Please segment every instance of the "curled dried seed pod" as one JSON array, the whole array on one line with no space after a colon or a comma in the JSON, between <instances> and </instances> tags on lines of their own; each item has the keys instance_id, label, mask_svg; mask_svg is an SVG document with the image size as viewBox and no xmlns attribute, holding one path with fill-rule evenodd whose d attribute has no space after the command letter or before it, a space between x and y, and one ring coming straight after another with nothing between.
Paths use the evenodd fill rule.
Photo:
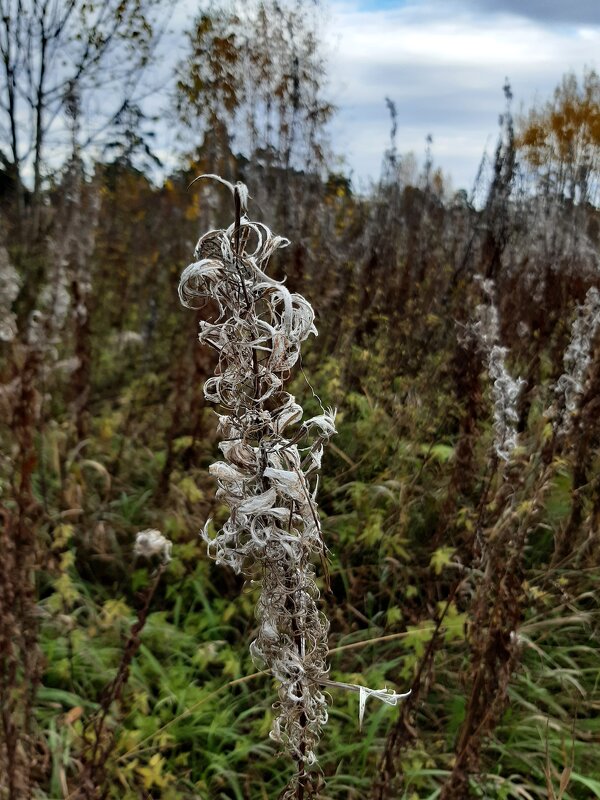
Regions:
<instances>
[{"instance_id":1,"label":"curled dried seed pod","mask_svg":"<svg viewBox=\"0 0 600 800\"><path fill-rule=\"evenodd\" d=\"M507 348L498 346L500 331L498 311L494 303L494 283L490 280L483 280L479 275L475 279L481 284L484 294L489 298L489 303L476 305L474 318L461 333L461 338L466 341L471 340L485 359L489 377L494 408L494 451L497 457L504 461L508 461L512 452L517 445L517 425L518 421L517 404L519 396L525 383L521 378L513 379L506 366Z\"/></svg>"},{"instance_id":2,"label":"curled dried seed pod","mask_svg":"<svg viewBox=\"0 0 600 800\"><path fill-rule=\"evenodd\" d=\"M200 309L210 298L218 307L218 318L200 322L199 340L218 351L218 372L204 384L205 397L222 408L218 428L225 440L219 445L224 459L209 467L218 482L218 496L230 509L230 517L213 538L208 522L203 533L211 557L247 575L261 578L261 592L256 611L258 630L250 649L254 660L262 667L268 669L280 684L272 737L288 751L297 764L297 776L302 776L316 760L315 749L327 717L326 701L319 682L327 676L327 621L317 606L319 596L312 560L325 554L315 502L316 485L310 485L327 439L335 433L333 410L302 424L302 407L283 388L285 378L298 359L302 342L315 333L314 313L307 300L267 274L269 258L289 241L275 235L264 225L241 217L247 195L245 189L225 183L238 197L240 218L226 230L212 231L200 238L195 253L197 260L183 271L178 292L183 306ZM290 426L298 427L293 440L285 437Z\"/></svg>"},{"instance_id":3,"label":"curled dried seed pod","mask_svg":"<svg viewBox=\"0 0 600 800\"><path fill-rule=\"evenodd\" d=\"M198 260L183 271L178 292L183 306L200 309L208 298L220 309L216 320L200 322L199 339L218 353L217 373L205 382L204 395L226 412L219 415L217 430L225 439L219 445L224 458L209 467L218 484L217 496L231 511L223 527L212 536L209 519L202 532L210 558L262 583L256 610L258 631L249 649L256 665L271 672L279 684L271 737L285 748L297 764L296 774L283 796L293 797L296 788L310 785L309 768L316 763L316 747L327 718L327 702L321 687L327 682L328 621L318 607L319 596L313 561L327 557L316 504L317 474L325 444L335 432L335 410L327 409L302 423L303 409L283 387L292 367L297 363L302 343L311 335L317 335L311 303L265 273L272 253L290 242L273 234L266 226L241 216L248 196L245 187L216 178L233 192L236 203L237 221L226 230L211 231L200 238L194 255ZM289 427L293 426L296 432L288 438ZM383 694L368 690L366 696ZM383 691L384 702L392 702Z\"/></svg>"},{"instance_id":4,"label":"curled dried seed pod","mask_svg":"<svg viewBox=\"0 0 600 800\"><path fill-rule=\"evenodd\" d=\"M595 339L600 329L600 293L596 287L591 287L588 291L583 305L578 308L578 313L571 330L571 338L563 356L564 371L557 381L555 388L555 393L558 412L555 422L557 433L561 435L567 434L571 428L574 415L576 414L584 388L589 367L592 360L592 350Z\"/></svg>"}]
</instances>

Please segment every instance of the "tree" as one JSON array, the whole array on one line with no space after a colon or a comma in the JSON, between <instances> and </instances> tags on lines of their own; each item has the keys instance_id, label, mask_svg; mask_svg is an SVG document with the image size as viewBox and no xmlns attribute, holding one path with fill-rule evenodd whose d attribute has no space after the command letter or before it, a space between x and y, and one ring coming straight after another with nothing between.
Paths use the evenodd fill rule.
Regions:
<instances>
[{"instance_id":1,"label":"tree","mask_svg":"<svg viewBox=\"0 0 600 800\"><path fill-rule=\"evenodd\" d=\"M47 146L50 134L59 138L69 129L61 115L65 112L72 119L86 117L89 129L77 128L80 147L85 147L98 139L131 101L139 87L141 74L152 53L162 0L106 0L99 2L84 0L0 0L0 59L4 80L0 95L0 131L4 140L2 157L17 193L18 215L21 220L24 209L24 171L32 172L32 232L35 239L39 232L39 216L44 167L48 167ZM65 152L64 162L70 156L69 147L62 148L53 140L53 154ZM92 99L101 92L101 108L93 108Z\"/></svg>"},{"instance_id":2,"label":"tree","mask_svg":"<svg viewBox=\"0 0 600 800\"><path fill-rule=\"evenodd\" d=\"M521 122L517 143L524 153L526 160L545 192L579 203L590 203L597 204L600 199L600 76L593 70L586 70L580 83L575 73L567 73L555 90L553 99L541 107L532 109Z\"/></svg>"},{"instance_id":3,"label":"tree","mask_svg":"<svg viewBox=\"0 0 600 800\"><path fill-rule=\"evenodd\" d=\"M113 131L113 137L104 145L104 155L112 160L113 166L128 169L139 169L142 173L151 174L154 169L163 166L161 161L152 148L152 141L155 135L153 130L147 127L148 123L156 122L156 118L147 116L140 105L126 101L114 118Z\"/></svg>"},{"instance_id":4,"label":"tree","mask_svg":"<svg viewBox=\"0 0 600 800\"><path fill-rule=\"evenodd\" d=\"M242 78L240 42L241 22L236 14L213 13L200 13L188 33L189 51L186 59L179 64L175 103L178 116L182 123L196 134L199 126L203 134L203 144L208 160L208 171L220 172L230 147L230 133L236 113L241 105Z\"/></svg>"},{"instance_id":5,"label":"tree","mask_svg":"<svg viewBox=\"0 0 600 800\"><path fill-rule=\"evenodd\" d=\"M333 106L321 97L324 71L313 18L305 5L283 6L274 0L235 6L233 11L211 11L200 14L188 35L190 47L189 55L179 66L176 105L180 120L192 130L200 128L205 137L230 142L234 137L238 147L267 166L285 170L289 168L314 168L322 162L323 128L333 112ZM212 170L219 164L210 164Z\"/></svg>"}]
</instances>

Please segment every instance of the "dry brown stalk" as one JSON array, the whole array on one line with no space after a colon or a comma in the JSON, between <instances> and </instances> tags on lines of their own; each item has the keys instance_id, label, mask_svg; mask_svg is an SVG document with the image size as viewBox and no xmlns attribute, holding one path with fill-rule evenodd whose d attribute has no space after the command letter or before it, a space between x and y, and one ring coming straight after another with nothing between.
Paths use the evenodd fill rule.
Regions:
<instances>
[{"instance_id":1,"label":"dry brown stalk","mask_svg":"<svg viewBox=\"0 0 600 800\"><path fill-rule=\"evenodd\" d=\"M482 746L499 721L506 706L508 685L520 659L519 628L522 621L526 598L524 586L524 552L528 535L542 514L545 496L555 472L555 464L547 465L539 457L530 467L525 463L514 462L509 465L507 479L498 489L489 507L497 509L492 520L488 519L479 539L481 549L480 566L483 576L477 586L472 608L470 629L471 663L469 681L471 685L464 720L459 733L452 770L442 789L441 800L464 800L471 796L470 779L478 774ZM529 499L522 500L518 489L531 486Z\"/></svg>"},{"instance_id":2,"label":"dry brown stalk","mask_svg":"<svg viewBox=\"0 0 600 800\"><path fill-rule=\"evenodd\" d=\"M33 724L33 709L42 669L42 657L38 645L38 623L35 576L39 558L36 536L40 510L33 496L32 477L37 461L35 439L40 404L36 386L40 365L40 352L33 348L17 350L22 359L17 391L12 412L12 423L16 446L12 491L14 510L0 506L2 547L0 563L0 706L2 710L2 726L0 730L0 789L9 800L18 800L31 794L31 777L36 765L36 751Z\"/></svg>"}]
</instances>

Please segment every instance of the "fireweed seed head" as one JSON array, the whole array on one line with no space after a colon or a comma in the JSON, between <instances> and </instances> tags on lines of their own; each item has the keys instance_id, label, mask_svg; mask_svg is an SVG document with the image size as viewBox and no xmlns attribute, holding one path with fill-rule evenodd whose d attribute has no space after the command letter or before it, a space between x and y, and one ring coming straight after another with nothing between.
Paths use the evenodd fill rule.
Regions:
<instances>
[{"instance_id":1,"label":"fireweed seed head","mask_svg":"<svg viewBox=\"0 0 600 800\"><path fill-rule=\"evenodd\" d=\"M490 301L476 306L473 320L466 325L461 335L462 341L474 343L479 353L484 357L491 386L493 405L494 451L497 457L504 461L508 461L512 452L517 445L517 430L518 418L517 405L520 394L526 382L520 378L513 379L506 366L507 348L498 345L500 334L500 323L498 310L493 301L495 289L493 281L485 280L480 276L476 276L476 280Z\"/></svg>"},{"instance_id":2,"label":"fireweed seed head","mask_svg":"<svg viewBox=\"0 0 600 800\"><path fill-rule=\"evenodd\" d=\"M489 378L492 383L492 393L494 405L494 447L496 454L500 459L508 461L517 444L517 425L518 421L517 404L520 394L525 383L521 378L513 379L506 368L505 359L507 352L506 348L495 346L490 351L488 363Z\"/></svg>"},{"instance_id":3,"label":"fireweed seed head","mask_svg":"<svg viewBox=\"0 0 600 800\"><path fill-rule=\"evenodd\" d=\"M0 341L10 342L14 340L17 334L17 323L16 316L10 311L0 309Z\"/></svg>"},{"instance_id":4,"label":"fireweed seed head","mask_svg":"<svg viewBox=\"0 0 600 800\"><path fill-rule=\"evenodd\" d=\"M485 278L482 274L476 274L474 277L474 282L479 285L484 296L489 300L490 304L494 303L496 288L494 280Z\"/></svg>"},{"instance_id":5,"label":"fireweed seed head","mask_svg":"<svg viewBox=\"0 0 600 800\"><path fill-rule=\"evenodd\" d=\"M208 522L202 534L210 556L218 562L261 582L261 592L256 610L258 632L249 649L257 666L268 669L279 684L272 738L284 747L298 764L298 775L317 761L315 751L328 710L319 681L327 675L328 622L317 606L319 596L312 559L325 553L315 499L316 483L310 476L320 463L323 446L335 430L335 413L330 409L302 424L302 408L284 388L284 382L299 359L301 343L316 332L313 309L307 300L267 274L271 255L290 243L264 226L245 217L247 189L218 179L235 195L238 218L228 229L211 231L199 239L195 252L196 261L183 271L179 288L180 301L187 307L201 308L209 298L217 309L216 318L201 320L198 339L218 353L217 373L204 384L205 397L222 408L217 429L224 439L219 447L224 458L211 466L209 472L217 481L217 498L229 507L230 517L214 535Z\"/></svg>"},{"instance_id":6,"label":"fireweed seed head","mask_svg":"<svg viewBox=\"0 0 600 800\"><path fill-rule=\"evenodd\" d=\"M149 559L157 557L165 564L169 563L171 559L172 547L172 542L163 535L160 531L153 529L147 529L136 534L134 549L134 556Z\"/></svg>"},{"instance_id":7,"label":"fireweed seed head","mask_svg":"<svg viewBox=\"0 0 600 800\"><path fill-rule=\"evenodd\" d=\"M335 410L322 408L322 413L302 422L303 409L283 386L299 360L302 342L317 332L310 302L267 274L270 257L290 241L275 235L263 224L251 221L244 215L247 190L218 178L236 197L236 222L225 230L212 230L199 239L194 255L196 261L183 270L178 293L183 306L202 309L209 298L216 315L199 323L199 341L215 350L219 359L215 374L204 383L204 397L220 407L217 430L223 438L220 447L223 458L208 469L217 484L217 499L229 508L229 518L216 533L208 521L201 534L211 558L261 585L256 609L257 634L249 649L257 668L268 670L279 685L271 736L297 763L297 773L289 788L306 778L306 770L317 762L316 749L327 715L327 700L321 688L328 675L328 621L318 606L319 599L314 562L326 556L316 499L319 469L324 447L335 431Z\"/></svg>"},{"instance_id":8,"label":"fireweed seed head","mask_svg":"<svg viewBox=\"0 0 600 800\"><path fill-rule=\"evenodd\" d=\"M5 248L0 248L0 341L9 342L13 341L17 333L17 322L15 314L11 311L12 305L17 298L19 294L21 286L21 279L16 271L9 262Z\"/></svg>"},{"instance_id":9,"label":"fireweed seed head","mask_svg":"<svg viewBox=\"0 0 600 800\"><path fill-rule=\"evenodd\" d=\"M46 341L45 332L45 327L46 319L44 314L38 309L34 309L30 314L28 319L27 334L27 341L31 346L38 347L42 347Z\"/></svg>"},{"instance_id":10,"label":"fireweed seed head","mask_svg":"<svg viewBox=\"0 0 600 800\"><path fill-rule=\"evenodd\" d=\"M69 277L66 268L62 265L60 265L54 280L52 284L47 285L42 289L39 299L40 306L44 311L50 322L50 329L54 335L64 327L71 304L71 295L69 289Z\"/></svg>"},{"instance_id":11,"label":"fireweed seed head","mask_svg":"<svg viewBox=\"0 0 600 800\"><path fill-rule=\"evenodd\" d=\"M4 248L0 248L0 305L5 306L10 306L16 299L19 293L21 286L21 280L18 274L9 261L7 252Z\"/></svg>"},{"instance_id":12,"label":"fireweed seed head","mask_svg":"<svg viewBox=\"0 0 600 800\"><path fill-rule=\"evenodd\" d=\"M588 291L584 302L578 309L577 316L571 328L571 337L563 357L564 371L557 381L554 390L556 401L554 409L550 409L546 416L555 416L555 424L558 435L564 435L570 430L573 418L578 408L580 399L583 393L587 374L592 358L592 349L600 328L600 293L596 287L591 287Z\"/></svg>"}]
</instances>

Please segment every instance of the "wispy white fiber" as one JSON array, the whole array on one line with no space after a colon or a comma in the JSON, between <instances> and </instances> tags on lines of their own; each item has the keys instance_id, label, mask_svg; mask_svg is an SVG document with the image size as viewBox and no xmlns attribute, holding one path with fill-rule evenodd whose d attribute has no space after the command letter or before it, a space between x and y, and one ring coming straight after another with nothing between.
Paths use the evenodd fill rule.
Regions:
<instances>
[{"instance_id":1,"label":"wispy white fiber","mask_svg":"<svg viewBox=\"0 0 600 800\"><path fill-rule=\"evenodd\" d=\"M488 371L492 387L492 395L494 403L494 429L495 433L494 446L497 456L503 460L508 461L512 452L517 445L517 425L518 421L517 402L525 381L520 378L513 379L506 368L505 357L508 349L494 345L489 353L488 364Z\"/></svg>"},{"instance_id":2,"label":"wispy white fiber","mask_svg":"<svg viewBox=\"0 0 600 800\"><path fill-rule=\"evenodd\" d=\"M9 342L13 341L17 333L17 322L15 314L12 311L12 305L17 298L21 287L21 281L19 275L10 263L6 249L2 247L0 250L0 341Z\"/></svg>"},{"instance_id":3,"label":"wispy white fiber","mask_svg":"<svg viewBox=\"0 0 600 800\"><path fill-rule=\"evenodd\" d=\"M563 359L564 371L556 383L555 392L560 410L557 425L560 432L565 433L571 425L572 418L578 407L580 398L583 393L586 377L592 358L592 349L594 341L600 329L600 293L596 287L592 287L588 290L584 303L579 307L577 317L572 325L570 342L565 351Z\"/></svg>"},{"instance_id":4,"label":"wispy white fiber","mask_svg":"<svg viewBox=\"0 0 600 800\"><path fill-rule=\"evenodd\" d=\"M411 690L403 693L398 693L391 689L385 688L376 690L360 685L328 680L323 680L322 684L328 687L339 688L350 691L359 693L359 730L362 730L366 703L369 698L373 697L388 705L397 706L400 700L407 698L411 694Z\"/></svg>"},{"instance_id":5,"label":"wispy white fiber","mask_svg":"<svg viewBox=\"0 0 600 800\"><path fill-rule=\"evenodd\" d=\"M138 557L144 557L149 559L155 557L159 557L163 563L167 563L171 560L172 546L172 542L159 531L155 529L147 529L137 533L134 548L134 554Z\"/></svg>"},{"instance_id":6,"label":"wispy white fiber","mask_svg":"<svg viewBox=\"0 0 600 800\"><path fill-rule=\"evenodd\" d=\"M500 332L499 315L494 300L495 289L493 281L484 279L480 276L475 276L489 302L476 305L474 318L466 328L462 338L473 340L486 362L493 400L494 432L494 451L501 460L508 461L518 442L517 428L518 418L517 405L520 393L526 382L520 378L513 379L506 366L507 348L499 346Z\"/></svg>"}]
</instances>

